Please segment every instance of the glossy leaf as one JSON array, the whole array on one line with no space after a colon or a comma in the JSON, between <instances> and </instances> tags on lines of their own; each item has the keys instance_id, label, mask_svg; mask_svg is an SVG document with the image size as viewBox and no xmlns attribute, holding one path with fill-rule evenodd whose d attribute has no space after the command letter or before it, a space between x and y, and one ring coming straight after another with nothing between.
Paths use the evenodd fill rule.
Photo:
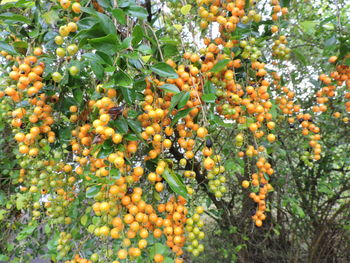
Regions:
<instances>
[{"instance_id":1,"label":"glossy leaf","mask_svg":"<svg viewBox=\"0 0 350 263\"><path fill-rule=\"evenodd\" d=\"M174 117L171 123L172 126L176 123L181 119L187 116L192 109L190 108L189 108L178 112Z\"/></svg>"},{"instance_id":2,"label":"glossy leaf","mask_svg":"<svg viewBox=\"0 0 350 263\"><path fill-rule=\"evenodd\" d=\"M165 169L163 174L162 175L162 176L168 184L173 191L177 194L185 198L186 199L188 199L188 195L186 187L181 178L180 175L179 175L168 169Z\"/></svg>"},{"instance_id":3,"label":"glossy leaf","mask_svg":"<svg viewBox=\"0 0 350 263\"><path fill-rule=\"evenodd\" d=\"M163 90L174 94L178 94L180 91L177 86L176 86L172 84L165 84L159 87L159 88Z\"/></svg>"},{"instance_id":4,"label":"glossy leaf","mask_svg":"<svg viewBox=\"0 0 350 263\"><path fill-rule=\"evenodd\" d=\"M150 67L152 71L162 77L170 78L173 79L178 78L178 75L173 68L169 65L163 62L160 62Z\"/></svg>"},{"instance_id":5,"label":"glossy leaf","mask_svg":"<svg viewBox=\"0 0 350 263\"><path fill-rule=\"evenodd\" d=\"M224 59L219 61L213 66L213 68L209 71L215 73L222 71L231 60L229 59Z\"/></svg>"},{"instance_id":6,"label":"glossy leaf","mask_svg":"<svg viewBox=\"0 0 350 263\"><path fill-rule=\"evenodd\" d=\"M101 190L102 186L100 185L93 185L95 186L89 187L86 191L86 197L88 198L92 198Z\"/></svg>"}]
</instances>

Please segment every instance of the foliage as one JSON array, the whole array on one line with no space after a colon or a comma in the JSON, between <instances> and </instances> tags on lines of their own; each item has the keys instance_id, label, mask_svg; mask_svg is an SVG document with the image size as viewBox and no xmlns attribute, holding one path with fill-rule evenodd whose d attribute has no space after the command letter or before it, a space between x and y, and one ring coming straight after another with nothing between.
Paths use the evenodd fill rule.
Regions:
<instances>
[{"instance_id":1,"label":"foliage","mask_svg":"<svg viewBox=\"0 0 350 263\"><path fill-rule=\"evenodd\" d=\"M0 5L0 49L1 53L0 98L0 171L0 216L2 234L0 238L0 261L23 262L39 257L58 262L261 262L346 262L350 260L350 195L349 122L350 102L350 7L345 1L301 1L291 0L253 1L237 0L233 1L205 0L189 1L113 0L81 1L1 0Z\"/></svg>"}]
</instances>

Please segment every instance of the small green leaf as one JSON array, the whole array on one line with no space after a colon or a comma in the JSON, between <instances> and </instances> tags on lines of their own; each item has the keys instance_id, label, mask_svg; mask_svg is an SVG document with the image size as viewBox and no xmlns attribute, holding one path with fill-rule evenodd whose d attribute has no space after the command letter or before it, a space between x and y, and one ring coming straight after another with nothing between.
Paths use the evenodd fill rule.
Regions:
<instances>
[{"instance_id":1,"label":"small green leaf","mask_svg":"<svg viewBox=\"0 0 350 263\"><path fill-rule=\"evenodd\" d=\"M106 34L106 35L111 34L117 34L115 26L112 20L106 15L96 11L95 9L87 7L81 7L81 9L82 11L91 15L98 19L100 23L100 30Z\"/></svg>"},{"instance_id":2,"label":"small green leaf","mask_svg":"<svg viewBox=\"0 0 350 263\"><path fill-rule=\"evenodd\" d=\"M165 255L166 252L168 252L168 247L167 247L161 243L155 243L150 249L150 256L153 260L154 255L159 254Z\"/></svg>"},{"instance_id":3,"label":"small green leaf","mask_svg":"<svg viewBox=\"0 0 350 263\"><path fill-rule=\"evenodd\" d=\"M216 95L214 94L203 94L202 97L203 101L207 103L215 103L216 97Z\"/></svg>"},{"instance_id":4,"label":"small green leaf","mask_svg":"<svg viewBox=\"0 0 350 263\"><path fill-rule=\"evenodd\" d=\"M190 12L192 5L188 4L184 6L180 9L180 10L183 15L186 15Z\"/></svg>"},{"instance_id":5,"label":"small green leaf","mask_svg":"<svg viewBox=\"0 0 350 263\"><path fill-rule=\"evenodd\" d=\"M78 87L76 88L75 88L72 90L73 96L77 103L80 104L83 100L83 94L82 90Z\"/></svg>"},{"instance_id":6,"label":"small green leaf","mask_svg":"<svg viewBox=\"0 0 350 263\"><path fill-rule=\"evenodd\" d=\"M189 93L188 91L184 93L181 97L178 104L178 108L180 109L184 107L187 103L190 97L190 91Z\"/></svg>"},{"instance_id":7,"label":"small green leaf","mask_svg":"<svg viewBox=\"0 0 350 263\"><path fill-rule=\"evenodd\" d=\"M133 89L132 88L120 87L120 89L122 93L123 97L127 103L127 104L132 105L134 102L136 98L136 91Z\"/></svg>"},{"instance_id":8,"label":"small green leaf","mask_svg":"<svg viewBox=\"0 0 350 263\"><path fill-rule=\"evenodd\" d=\"M81 217L80 222L83 226L86 226L88 220L88 216L85 214Z\"/></svg>"},{"instance_id":9,"label":"small green leaf","mask_svg":"<svg viewBox=\"0 0 350 263\"><path fill-rule=\"evenodd\" d=\"M137 134L141 133L142 131L141 123L139 121L135 120L127 119L128 125L131 129L133 131Z\"/></svg>"},{"instance_id":10,"label":"small green leaf","mask_svg":"<svg viewBox=\"0 0 350 263\"><path fill-rule=\"evenodd\" d=\"M104 8L111 8L112 6L110 0L97 0L98 4Z\"/></svg>"},{"instance_id":11,"label":"small green leaf","mask_svg":"<svg viewBox=\"0 0 350 263\"><path fill-rule=\"evenodd\" d=\"M90 64L91 68L95 75L96 75L97 79L102 80L104 76L104 69L102 65L95 62L92 62L91 60Z\"/></svg>"},{"instance_id":12,"label":"small green leaf","mask_svg":"<svg viewBox=\"0 0 350 263\"><path fill-rule=\"evenodd\" d=\"M118 49L119 40L117 36L118 35L112 34L105 35L107 36L96 38L90 39L88 40L89 44L95 48L100 51L102 51L108 54L112 54L116 52Z\"/></svg>"},{"instance_id":13,"label":"small green leaf","mask_svg":"<svg viewBox=\"0 0 350 263\"><path fill-rule=\"evenodd\" d=\"M127 9L126 8L126 13L130 15L131 16L136 17L142 19L146 19L148 15L148 14L145 8L144 8L140 6L135 5L133 6L132 6Z\"/></svg>"},{"instance_id":14,"label":"small green leaf","mask_svg":"<svg viewBox=\"0 0 350 263\"><path fill-rule=\"evenodd\" d=\"M188 199L188 195L186 187L181 178L181 176L175 173L171 170L169 169L165 169L164 173L162 175L172 190L177 194L185 198L186 199Z\"/></svg>"},{"instance_id":15,"label":"small green leaf","mask_svg":"<svg viewBox=\"0 0 350 263\"><path fill-rule=\"evenodd\" d=\"M118 70L114 75L115 83L116 85L126 87L130 87L132 84L132 80L130 76L128 74L121 70Z\"/></svg>"},{"instance_id":16,"label":"small green leaf","mask_svg":"<svg viewBox=\"0 0 350 263\"><path fill-rule=\"evenodd\" d=\"M3 254L0 254L0 261L7 262L10 260L10 257L7 256Z\"/></svg>"},{"instance_id":17,"label":"small green leaf","mask_svg":"<svg viewBox=\"0 0 350 263\"><path fill-rule=\"evenodd\" d=\"M181 32L183 28L184 27L180 24L174 24L173 27L179 32Z\"/></svg>"},{"instance_id":18,"label":"small green leaf","mask_svg":"<svg viewBox=\"0 0 350 263\"><path fill-rule=\"evenodd\" d=\"M176 94L178 94L180 91L176 85L170 84L165 84L159 87L159 88L171 93Z\"/></svg>"},{"instance_id":19,"label":"small green leaf","mask_svg":"<svg viewBox=\"0 0 350 263\"><path fill-rule=\"evenodd\" d=\"M299 49L294 49L293 52L296 57L301 63L302 65L306 66L307 64L307 62L305 57L301 52Z\"/></svg>"},{"instance_id":20,"label":"small green leaf","mask_svg":"<svg viewBox=\"0 0 350 263\"><path fill-rule=\"evenodd\" d=\"M47 24L55 25L58 20L59 20L58 11L53 9L51 9L51 10L43 14L42 16Z\"/></svg>"},{"instance_id":21,"label":"small green leaf","mask_svg":"<svg viewBox=\"0 0 350 263\"><path fill-rule=\"evenodd\" d=\"M186 117L192 109L193 108L189 108L178 112L174 117L171 123L171 127L172 126L176 123L182 118Z\"/></svg>"},{"instance_id":22,"label":"small green leaf","mask_svg":"<svg viewBox=\"0 0 350 263\"><path fill-rule=\"evenodd\" d=\"M150 67L152 71L162 77L174 79L178 78L178 75L173 68L169 65L163 62L160 62Z\"/></svg>"},{"instance_id":23,"label":"small green leaf","mask_svg":"<svg viewBox=\"0 0 350 263\"><path fill-rule=\"evenodd\" d=\"M300 26L302 27L303 31L307 33L308 34L312 34L315 30L315 28L317 24L315 21L302 21L304 22L300 22Z\"/></svg>"},{"instance_id":24,"label":"small green leaf","mask_svg":"<svg viewBox=\"0 0 350 263\"><path fill-rule=\"evenodd\" d=\"M142 39L143 39L144 35L142 28L140 25L136 25L133 29L132 36L133 36L132 41L132 46L134 46L134 47L138 45Z\"/></svg>"},{"instance_id":25,"label":"small green leaf","mask_svg":"<svg viewBox=\"0 0 350 263\"><path fill-rule=\"evenodd\" d=\"M86 191L86 197L89 198L93 198L100 190L102 186L103 185L95 185L91 187L89 187Z\"/></svg>"},{"instance_id":26,"label":"small green leaf","mask_svg":"<svg viewBox=\"0 0 350 263\"><path fill-rule=\"evenodd\" d=\"M172 44L167 44L163 46L164 53L164 57L166 58L170 58L178 55L179 53L177 46Z\"/></svg>"},{"instance_id":27,"label":"small green leaf","mask_svg":"<svg viewBox=\"0 0 350 263\"><path fill-rule=\"evenodd\" d=\"M26 226L21 232L20 231L16 238L19 242L20 241L24 239L33 234L33 233L37 227L37 223L33 224L35 225Z\"/></svg>"},{"instance_id":28,"label":"small green leaf","mask_svg":"<svg viewBox=\"0 0 350 263\"><path fill-rule=\"evenodd\" d=\"M152 56L150 55L146 55L148 56L143 56L141 57L143 62L146 63L149 61Z\"/></svg>"},{"instance_id":29,"label":"small green leaf","mask_svg":"<svg viewBox=\"0 0 350 263\"><path fill-rule=\"evenodd\" d=\"M113 122L113 127L114 125L117 129L119 133L120 132L122 134L126 134L128 131L128 124L126 120L124 119L118 119Z\"/></svg>"},{"instance_id":30,"label":"small green leaf","mask_svg":"<svg viewBox=\"0 0 350 263\"><path fill-rule=\"evenodd\" d=\"M3 41L0 41L0 50L6 51L8 53L13 54L17 54L16 50L13 48L14 47L10 45Z\"/></svg>"},{"instance_id":31,"label":"small green leaf","mask_svg":"<svg viewBox=\"0 0 350 263\"><path fill-rule=\"evenodd\" d=\"M231 60L229 59L224 59L219 61L213 66L213 68L209 71L215 73L222 71Z\"/></svg>"},{"instance_id":32,"label":"small green leaf","mask_svg":"<svg viewBox=\"0 0 350 263\"><path fill-rule=\"evenodd\" d=\"M174 263L174 260L172 259L173 258L168 257L164 258L164 259L163 263Z\"/></svg>"},{"instance_id":33,"label":"small green leaf","mask_svg":"<svg viewBox=\"0 0 350 263\"><path fill-rule=\"evenodd\" d=\"M120 24L125 25L126 25L126 16L123 10L119 8L117 8L112 10L112 15L117 19Z\"/></svg>"},{"instance_id":34,"label":"small green leaf","mask_svg":"<svg viewBox=\"0 0 350 263\"><path fill-rule=\"evenodd\" d=\"M216 88L213 84L212 82L208 81L206 81L204 85L204 94L211 94L209 93L215 94L216 92Z\"/></svg>"},{"instance_id":35,"label":"small green leaf","mask_svg":"<svg viewBox=\"0 0 350 263\"><path fill-rule=\"evenodd\" d=\"M290 5L290 0L281 0L280 3L281 7L289 7Z\"/></svg>"},{"instance_id":36,"label":"small green leaf","mask_svg":"<svg viewBox=\"0 0 350 263\"><path fill-rule=\"evenodd\" d=\"M28 47L28 43L23 41L18 41L13 43L13 48L14 46L15 50L23 54L25 54L27 51Z\"/></svg>"},{"instance_id":37,"label":"small green leaf","mask_svg":"<svg viewBox=\"0 0 350 263\"><path fill-rule=\"evenodd\" d=\"M82 57L89 61L94 62L100 64L105 64L105 61L98 55L94 53L86 53L82 55Z\"/></svg>"},{"instance_id":38,"label":"small green leaf","mask_svg":"<svg viewBox=\"0 0 350 263\"><path fill-rule=\"evenodd\" d=\"M32 22L27 17L20 15L16 15L18 14L7 12L9 13L4 13L0 14L0 19L4 21L5 22L11 22L18 23L16 22L22 23L29 24Z\"/></svg>"},{"instance_id":39,"label":"small green leaf","mask_svg":"<svg viewBox=\"0 0 350 263\"><path fill-rule=\"evenodd\" d=\"M113 168L110 170L110 174L112 178L112 179L116 180L120 178L121 177L120 172L120 170L115 168Z\"/></svg>"},{"instance_id":40,"label":"small green leaf","mask_svg":"<svg viewBox=\"0 0 350 263\"><path fill-rule=\"evenodd\" d=\"M108 157L113 151L113 148L111 147L105 147L107 148L102 147L98 153L97 156L97 158L102 158L100 159Z\"/></svg>"},{"instance_id":41,"label":"small green leaf","mask_svg":"<svg viewBox=\"0 0 350 263\"><path fill-rule=\"evenodd\" d=\"M175 95L171 98L171 102L169 110L169 113L174 109L176 105L178 105L179 102L182 97L185 93L185 91L183 91Z\"/></svg>"}]
</instances>

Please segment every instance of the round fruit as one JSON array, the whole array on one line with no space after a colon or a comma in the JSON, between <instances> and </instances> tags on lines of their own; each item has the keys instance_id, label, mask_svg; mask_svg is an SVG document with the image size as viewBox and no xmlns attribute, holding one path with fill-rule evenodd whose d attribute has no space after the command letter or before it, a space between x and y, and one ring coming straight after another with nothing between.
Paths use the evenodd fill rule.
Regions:
<instances>
[{"instance_id":1,"label":"round fruit","mask_svg":"<svg viewBox=\"0 0 350 263\"><path fill-rule=\"evenodd\" d=\"M76 76L79 72L79 68L76 66L71 66L69 69L69 71L72 76Z\"/></svg>"},{"instance_id":2,"label":"round fruit","mask_svg":"<svg viewBox=\"0 0 350 263\"><path fill-rule=\"evenodd\" d=\"M61 74L58 72L54 72L52 75L52 77L53 81L57 83L61 82L62 78L63 78Z\"/></svg>"}]
</instances>

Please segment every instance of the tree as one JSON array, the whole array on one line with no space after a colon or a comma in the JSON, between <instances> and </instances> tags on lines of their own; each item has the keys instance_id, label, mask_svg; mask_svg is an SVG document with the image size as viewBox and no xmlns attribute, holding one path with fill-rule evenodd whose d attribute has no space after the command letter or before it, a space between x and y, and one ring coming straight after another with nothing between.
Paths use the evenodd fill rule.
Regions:
<instances>
[{"instance_id":1,"label":"tree","mask_svg":"<svg viewBox=\"0 0 350 263\"><path fill-rule=\"evenodd\" d=\"M0 247L0 260L18 262L40 256L59 262L253 262L342 262L350 260L349 248L350 188L349 144L350 80L349 6L344 2L256 1L199 0L195 2L165 1L68 0L52 1L5 0L0 3L2 68L0 93L2 138L0 192L3 235Z\"/></svg>"}]
</instances>

